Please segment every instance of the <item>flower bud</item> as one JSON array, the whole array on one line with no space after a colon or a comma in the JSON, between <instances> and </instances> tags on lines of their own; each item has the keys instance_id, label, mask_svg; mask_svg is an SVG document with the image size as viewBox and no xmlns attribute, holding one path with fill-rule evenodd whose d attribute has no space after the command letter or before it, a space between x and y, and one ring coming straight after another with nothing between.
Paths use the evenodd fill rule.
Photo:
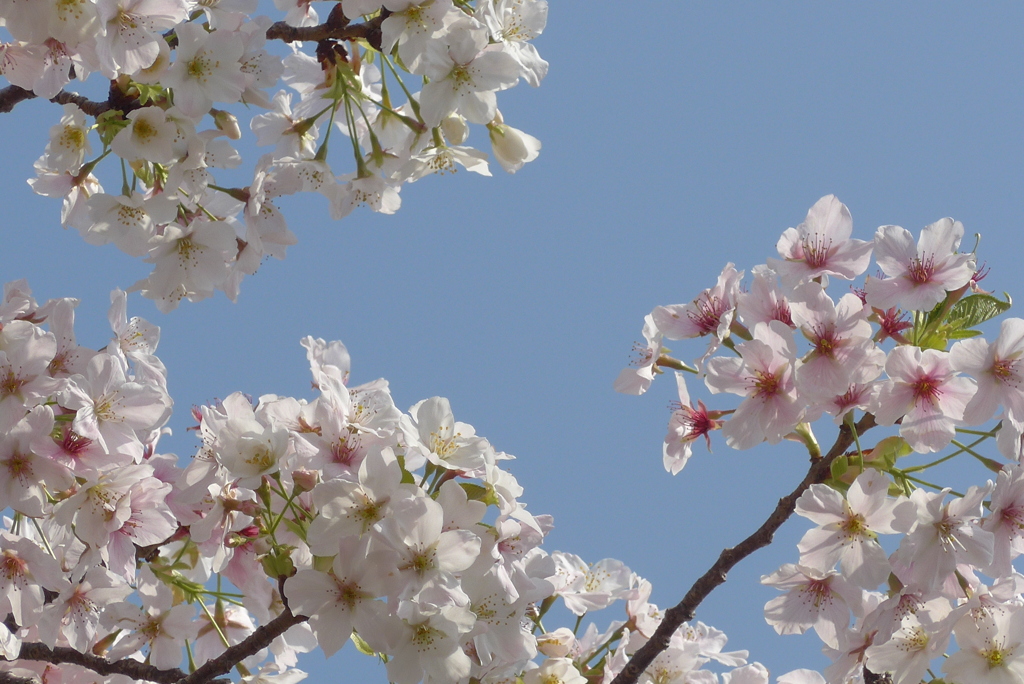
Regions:
<instances>
[{"instance_id":1,"label":"flower bud","mask_svg":"<svg viewBox=\"0 0 1024 684\"><path fill-rule=\"evenodd\" d=\"M468 137L470 131L465 119L460 115L454 114L442 120L440 126L445 138L450 145L461 145Z\"/></svg>"},{"instance_id":2,"label":"flower bud","mask_svg":"<svg viewBox=\"0 0 1024 684\"><path fill-rule=\"evenodd\" d=\"M240 140L241 134L237 118L229 112L222 110L211 110L214 114L214 121L217 129L223 132L230 140Z\"/></svg>"},{"instance_id":3,"label":"flower bud","mask_svg":"<svg viewBox=\"0 0 1024 684\"><path fill-rule=\"evenodd\" d=\"M301 470L297 470L292 473L293 482L298 493L309 491L316 486L318 477L316 472Z\"/></svg>"},{"instance_id":4,"label":"flower bud","mask_svg":"<svg viewBox=\"0 0 1024 684\"><path fill-rule=\"evenodd\" d=\"M541 144L539 140L522 131L501 123L492 123L488 127L494 155L503 168L510 173L514 173L522 167L525 163L536 159L541 148Z\"/></svg>"},{"instance_id":5,"label":"flower bud","mask_svg":"<svg viewBox=\"0 0 1024 684\"><path fill-rule=\"evenodd\" d=\"M568 654L572 646L575 641L575 637L570 629L564 627L537 637L537 647L540 652L549 657L557 658L564 657Z\"/></svg>"}]
</instances>

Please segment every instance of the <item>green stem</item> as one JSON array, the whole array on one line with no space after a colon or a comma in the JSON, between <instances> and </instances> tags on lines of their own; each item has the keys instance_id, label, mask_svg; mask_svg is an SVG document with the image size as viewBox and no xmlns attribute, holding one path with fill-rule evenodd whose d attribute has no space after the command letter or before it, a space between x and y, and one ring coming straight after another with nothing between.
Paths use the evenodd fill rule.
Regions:
<instances>
[{"instance_id":1,"label":"green stem","mask_svg":"<svg viewBox=\"0 0 1024 684\"><path fill-rule=\"evenodd\" d=\"M989 431L985 431L973 430L970 429L957 427L956 432L965 434L981 436L988 437L994 437L999 429L998 426Z\"/></svg>"},{"instance_id":2,"label":"green stem","mask_svg":"<svg viewBox=\"0 0 1024 684\"><path fill-rule=\"evenodd\" d=\"M410 106L417 118L422 119L420 112L420 108L419 104L412 95L404 83L388 56L382 53L382 57L384 62L390 69L398 82L409 102Z\"/></svg>"},{"instance_id":3,"label":"green stem","mask_svg":"<svg viewBox=\"0 0 1024 684\"><path fill-rule=\"evenodd\" d=\"M56 559L56 557L45 535L38 522L35 518L31 518L33 525L39 536L46 550L50 556Z\"/></svg>"},{"instance_id":4,"label":"green stem","mask_svg":"<svg viewBox=\"0 0 1024 684\"><path fill-rule=\"evenodd\" d=\"M200 600L199 602L203 611L206 615L220 637L225 648L229 648L231 645L228 639L206 605L204 601Z\"/></svg>"},{"instance_id":5,"label":"green stem","mask_svg":"<svg viewBox=\"0 0 1024 684\"><path fill-rule=\"evenodd\" d=\"M940 486L930 482L904 474L902 475L908 480L926 487L932 488L938 491L941 491L946 488ZM965 495L955 490L950 490L950 493L961 498Z\"/></svg>"}]
</instances>

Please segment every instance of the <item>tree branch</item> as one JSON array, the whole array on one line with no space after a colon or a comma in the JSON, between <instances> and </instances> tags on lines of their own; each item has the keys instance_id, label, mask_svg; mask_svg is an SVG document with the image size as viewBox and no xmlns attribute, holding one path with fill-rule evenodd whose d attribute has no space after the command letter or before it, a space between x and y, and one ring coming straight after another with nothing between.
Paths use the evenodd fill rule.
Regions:
<instances>
[{"instance_id":1,"label":"tree branch","mask_svg":"<svg viewBox=\"0 0 1024 684\"><path fill-rule=\"evenodd\" d=\"M32 678L20 677L5 671L0 671L0 684L36 684Z\"/></svg>"},{"instance_id":2,"label":"tree branch","mask_svg":"<svg viewBox=\"0 0 1024 684\"><path fill-rule=\"evenodd\" d=\"M613 680L612 684L635 684L638 678L656 657L668 648L671 636L684 623L694 619L696 608L713 590L726 581L728 571L753 552L772 543L774 534L793 513L797 499L813 484L822 482L829 477L832 462L854 443L853 433L847 424L843 424L832 448L824 457L813 462L806 476L795 490L779 501L775 509L759 528L735 547L724 549L712 567L693 584L680 603L666 611L664 618L648 642L635 653L620 673ZM862 434L875 425L874 416L868 412L855 426L858 434Z\"/></svg>"},{"instance_id":3,"label":"tree branch","mask_svg":"<svg viewBox=\"0 0 1024 684\"><path fill-rule=\"evenodd\" d=\"M190 675L177 668L163 669L131 659L112 661L90 653L83 653L71 648L61 647L51 648L42 643L28 642L22 643L20 654L13 662L20 660L42 661L57 665L64 664L79 665L102 675L119 674L138 680L145 680L162 684L231 684L230 680L216 678L228 673L242 660L268 646L277 638L294 625L307 621L308 617L294 614L286 607L282 613L266 624L261 626L241 642L228 648L218 657L208 661ZM0 671L0 684L23 684L22 679Z\"/></svg>"},{"instance_id":4,"label":"tree branch","mask_svg":"<svg viewBox=\"0 0 1024 684\"><path fill-rule=\"evenodd\" d=\"M207 662L191 674L178 680L178 684L204 684L221 675L229 673L234 666L249 656L268 646L279 636L295 625L307 621L308 617L301 615L294 615L287 606L282 613L266 624L259 627L243 641L226 649L221 655Z\"/></svg>"},{"instance_id":5,"label":"tree branch","mask_svg":"<svg viewBox=\"0 0 1024 684\"><path fill-rule=\"evenodd\" d=\"M357 40L364 40L379 51L381 42L381 24L389 13L385 9L380 15L366 22L358 24L349 24L343 14L332 12L327 22L316 26L294 27L282 21L275 23L268 28L266 34L267 40L280 40L287 43L298 41L319 41L329 39L348 41ZM123 109L125 104L113 95L105 102L92 101L79 94L62 90L49 101L59 104L75 103L86 113L95 117L111 109ZM0 89L0 113L8 113L20 102L37 97L33 91L14 85Z\"/></svg>"},{"instance_id":6,"label":"tree branch","mask_svg":"<svg viewBox=\"0 0 1024 684\"><path fill-rule=\"evenodd\" d=\"M187 675L179 669L164 670L135 660L125 659L114 661L89 653L83 653L71 648L63 647L51 648L42 643L34 642L22 643L20 654L16 660L30 660L46 662L53 664L72 664L84 667L102 675L120 674L136 680L147 680L163 684L173 684Z\"/></svg>"},{"instance_id":7,"label":"tree branch","mask_svg":"<svg viewBox=\"0 0 1024 684\"><path fill-rule=\"evenodd\" d=\"M71 103L75 104L87 114L95 117L113 108L112 99L105 102L99 102L93 101L77 93L62 90L56 95L48 100L61 105ZM20 102L38 97L34 92L14 85L0 89L0 113L8 113Z\"/></svg>"},{"instance_id":8,"label":"tree branch","mask_svg":"<svg viewBox=\"0 0 1024 684\"><path fill-rule=\"evenodd\" d=\"M347 20L343 16L339 19L333 11L331 16L327 22L316 26L298 27L291 26L282 21L276 22L266 31L267 40L281 40L287 43L299 41L319 41L328 39L343 40L366 40L376 49L380 49L380 27L387 14L383 13L377 17L361 24L347 24Z\"/></svg>"}]
</instances>

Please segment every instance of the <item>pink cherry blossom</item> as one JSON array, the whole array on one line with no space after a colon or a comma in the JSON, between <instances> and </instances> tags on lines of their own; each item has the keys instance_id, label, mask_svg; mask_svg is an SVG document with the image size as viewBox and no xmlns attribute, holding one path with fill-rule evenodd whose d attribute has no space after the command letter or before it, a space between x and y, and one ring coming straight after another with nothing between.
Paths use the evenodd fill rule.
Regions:
<instances>
[{"instance_id":1,"label":"pink cherry blossom","mask_svg":"<svg viewBox=\"0 0 1024 684\"><path fill-rule=\"evenodd\" d=\"M959 341L950 349L950 364L953 369L971 375L978 382L978 391L967 406L964 419L969 424L977 424L989 419L1000 404L1018 420L1024 420L1024 319L1010 318L1002 322L999 336L992 344L981 338L976 338Z\"/></svg>"},{"instance_id":2,"label":"pink cherry blossom","mask_svg":"<svg viewBox=\"0 0 1024 684\"><path fill-rule=\"evenodd\" d=\"M915 451L926 453L944 448L955 437L955 427L961 423L967 403L978 389L973 379L957 375L952 368L948 352L931 349L923 350L917 347L899 346L890 353L884 368L889 378L880 391L874 413L879 425L891 425L901 418L900 433Z\"/></svg>"},{"instance_id":3,"label":"pink cherry blossom","mask_svg":"<svg viewBox=\"0 0 1024 684\"><path fill-rule=\"evenodd\" d=\"M713 358L707 362L706 384L712 392L727 392L746 397L723 427L723 434L729 446L738 449L750 448L764 441L774 444L780 442L803 418L803 407L798 398L794 372L796 348L791 330L777 320L768 324L760 323L754 327L752 340L739 344L736 348L742 358Z\"/></svg>"},{"instance_id":4,"label":"pink cherry blossom","mask_svg":"<svg viewBox=\"0 0 1024 684\"><path fill-rule=\"evenodd\" d=\"M944 218L924 228L915 246L911 233L898 226L880 226L875 237L876 261L888 279L870 278L865 283L867 303L873 307L884 309L899 307L906 310L928 311L944 299L947 291L955 290L969 283L975 272L976 264L974 255L957 253L964 230L962 223L949 218Z\"/></svg>"},{"instance_id":5,"label":"pink cherry blossom","mask_svg":"<svg viewBox=\"0 0 1024 684\"><path fill-rule=\"evenodd\" d=\"M791 287L798 283L825 275L830 275L850 280L855 278L867 269L872 249L872 243L849 238L852 232L852 218L848 209L832 194L818 200L810 209L804 222L797 227L787 229L779 239L777 247L781 260L769 258L768 265L782 277L784 283Z\"/></svg>"}]
</instances>

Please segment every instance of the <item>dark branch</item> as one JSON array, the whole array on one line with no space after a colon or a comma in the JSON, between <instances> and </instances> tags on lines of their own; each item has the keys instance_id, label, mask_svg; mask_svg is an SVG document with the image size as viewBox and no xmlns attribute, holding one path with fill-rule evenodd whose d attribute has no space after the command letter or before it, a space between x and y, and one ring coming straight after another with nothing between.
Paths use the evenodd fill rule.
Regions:
<instances>
[{"instance_id":1,"label":"dark branch","mask_svg":"<svg viewBox=\"0 0 1024 684\"><path fill-rule=\"evenodd\" d=\"M386 15L382 13L377 17L362 24L346 24L343 17L340 21L334 16L327 22L316 26L300 27L293 27L282 21L274 23L267 31L266 36L268 40L281 40L287 43L298 41L319 41L329 39L346 41L365 40L378 49L380 45L380 27Z\"/></svg>"},{"instance_id":2,"label":"dark branch","mask_svg":"<svg viewBox=\"0 0 1024 684\"><path fill-rule=\"evenodd\" d=\"M268 646L277 638L293 626L309 619L305 616L295 615L286 607L284 611L268 623L259 627L243 641L226 649L221 655L207 662L190 675L178 669L161 669L138 661L127 659L113 661L91 654L82 653L74 649L63 647L50 648L43 643L23 642L18 660L30 660L46 662L53 664L72 664L82 666L102 675L120 674L138 680L146 680L160 684L231 684L229 680L216 678L228 673L241 661ZM25 684L18 678L0 671L0 684Z\"/></svg>"},{"instance_id":3,"label":"dark branch","mask_svg":"<svg viewBox=\"0 0 1024 684\"><path fill-rule=\"evenodd\" d=\"M96 102L76 93L62 90L49 101L59 104L66 104L71 103L75 104L87 114L95 117L113 108L110 102ZM0 113L10 112L20 102L37 97L35 92L14 85L0 89Z\"/></svg>"},{"instance_id":4,"label":"dark branch","mask_svg":"<svg viewBox=\"0 0 1024 684\"><path fill-rule=\"evenodd\" d=\"M638 650L611 684L634 684L642 673L659 654L668 648L671 636L684 623L694 619L696 608L713 590L726 581L728 571L753 552L772 543L774 534L793 513L797 499L813 484L822 482L829 477L832 462L854 443L853 433L845 423L841 428L835 443L824 457L813 461L807 475L795 490L779 501L775 509L758 530L734 547L725 549L711 568L695 582L679 604L667 610L663 620L648 642ZM856 425L857 434L862 434L875 425L873 414L866 414Z\"/></svg>"},{"instance_id":5,"label":"dark branch","mask_svg":"<svg viewBox=\"0 0 1024 684\"><path fill-rule=\"evenodd\" d=\"M259 627L243 641L226 649L221 655L207 662L191 674L179 680L179 684L204 684L221 675L229 673L234 666L249 656L268 646L278 637L295 625L307 621L308 617L294 614L286 607L282 613L268 623Z\"/></svg>"},{"instance_id":6,"label":"dark branch","mask_svg":"<svg viewBox=\"0 0 1024 684\"><path fill-rule=\"evenodd\" d=\"M375 18L361 24L348 24L348 20L339 12L332 12L328 21L317 26L293 27L282 21L271 25L266 34L267 40L280 40L284 42L307 41L319 41L329 39L344 41L365 40L376 49L380 50L381 32L380 26L388 14L385 10ZM61 91L49 101L60 104L75 103L87 114L95 117L111 109L120 109L124 110L137 108L138 104L126 108L123 96L115 97L112 87L111 97L105 102L92 101L77 93ZM33 91L14 85L0 89L0 113L10 112L19 102L37 97Z\"/></svg>"},{"instance_id":7,"label":"dark branch","mask_svg":"<svg viewBox=\"0 0 1024 684\"><path fill-rule=\"evenodd\" d=\"M72 664L82 666L102 675L124 675L137 680L147 680L163 684L173 684L187 675L180 670L176 669L164 670L138 661L126 659L111 661L96 655L83 653L71 648L61 647L50 648L44 644L36 642L26 642L22 644L18 660L30 660L46 662L53 664Z\"/></svg>"},{"instance_id":8,"label":"dark branch","mask_svg":"<svg viewBox=\"0 0 1024 684\"><path fill-rule=\"evenodd\" d=\"M34 680L30 678L20 677L5 671L0 671L0 684L35 684Z\"/></svg>"}]
</instances>

